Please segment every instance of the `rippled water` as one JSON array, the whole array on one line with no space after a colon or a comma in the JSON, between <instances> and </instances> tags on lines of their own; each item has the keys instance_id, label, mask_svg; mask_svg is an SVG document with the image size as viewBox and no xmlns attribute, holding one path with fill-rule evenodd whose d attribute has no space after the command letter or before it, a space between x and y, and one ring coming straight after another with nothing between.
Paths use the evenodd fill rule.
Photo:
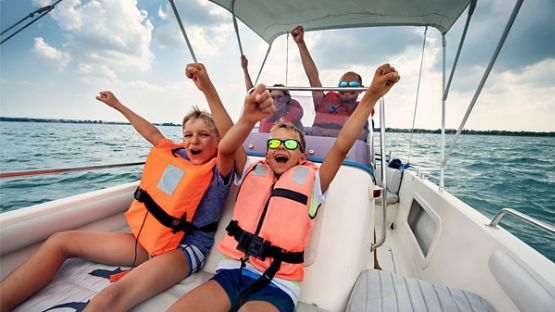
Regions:
<instances>
[{"instance_id":1,"label":"rippled water","mask_svg":"<svg viewBox=\"0 0 555 312\"><path fill-rule=\"evenodd\" d=\"M445 174L445 187L450 193L490 218L502 208L512 208L544 221L555 224L555 159L555 139L547 137L535 137L464 135L459 138L455 149L448 162ZM425 173L428 178L435 183L439 184L440 134L414 134L410 163L418 170ZM514 218L509 216L503 219L502 225L521 239L541 252L555 262L555 236ZM410 138L410 134L388 133L386 137L386 150L392 151L392 157L407 161ZM448 145L454 136L447 136Z\"/></svg>"},{"instance_id":2,"label":"rippled water","mask_svg":"<svg viewBox=\"0 0 555 312\"><path fill-rule=\"evenodd\" d=\"M500 209L507 207L516 209L536 218L555 224L555 138L465 135L460 137L457 146L448 163L445 178L446 189L460 199L490 218ZM1 122L0 127L0 172L8 172L144 161L151 147L130 125L36 123ZM141 166L95 171L88 171L6 179L0 180L0 211L6 211L140 179ZM436 134L414 134L410 163L414 166L413 170L419 170L435 183L439 181L440 136ZM555 236L510 217L505 217L502 224L523 240L537 249L555 262ZM410 133L386 133L386 149L392 153L392 157L407 161L410 138ZM180 127L158 127L166 136L176 141L180 141ZM447 143L451 142L453 136L447 136Z\"/></svg>"}]
</instances>

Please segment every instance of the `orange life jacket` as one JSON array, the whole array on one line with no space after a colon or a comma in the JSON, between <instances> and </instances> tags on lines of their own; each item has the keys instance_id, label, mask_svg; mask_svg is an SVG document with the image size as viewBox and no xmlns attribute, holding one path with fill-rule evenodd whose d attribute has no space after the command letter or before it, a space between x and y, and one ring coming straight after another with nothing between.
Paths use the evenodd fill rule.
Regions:
<instances>
[{"instance_id":1,"label":"orange life jacket","mask_svg":"<svg viewBox=\"0 0 555 312\"><path fill-rule=\"evenodd\" d=\"M316 112L311 130L312 135L321 136L328 136L337 137L340 131L358 104L359 102L354 103L349 105L341 102L339 94L336 92L327 92L325 96L317 100L316 107ZM358 139L366 141L367 140L369 125L367 121L365 126L359 135ZM374 109L371 114L373 117L374 113Z\"/></svg>"},{"instance_id":2,"label":"orange life jacket","mask_svg":"<svg viewBox=\"0 0 555 312\"><path fill-rule=\"evenodd\" d=\"M155 256L173 250L178 246L185 234L185 231L198 230L191 222L195 214L196 210L212 179L216 157L201 165L194 165L189 161L175 154L176 150L184 147L167 140L152 149L146 160L140 185L135 194L131 206L125 214L129 225L133 233L143 248L151 255ZM210 231L215 230L216 223L199 230Z\"/></svg>"},{"instance_id":3,"label":"orange life jacket","mask_svg":"<svg viewBox=\"0 0 555 312\"><path fill-rule=\"evenodd\" d=\"M231 223L226 229L228 233L217 247L223 254L236 259L241 259L249 254L249 260L254 267L265 272L269 279L273 277L272 273L279 277L291 280L300 281L304 280L303 253L308 243L313 226L313 220L309 214L315 175L318 169L313 163L306 161L286 171L278 178L264 160L260 161L249 168L239 191Z\"/></svg>"}]
</instances>

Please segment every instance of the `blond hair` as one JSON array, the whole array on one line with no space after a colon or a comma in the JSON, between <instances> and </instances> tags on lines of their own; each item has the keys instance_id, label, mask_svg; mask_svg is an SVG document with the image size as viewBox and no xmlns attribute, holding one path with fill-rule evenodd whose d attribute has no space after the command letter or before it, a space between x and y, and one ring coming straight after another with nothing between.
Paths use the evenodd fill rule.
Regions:
<instances>
[{"instance_id":1,"label":"blond hair","mask_svg":"<svg viewBox=\"0 0 555 312\"><path fill-rule=\"evenodd\" d=\"M286 122L281 119L279 121L274 124L270 130L270 134L279 129L283 129L293 131L297 133L299 137L299 139L301 146L301 151L305 151L306 145L305 137L303 131L297 128L294 124L290 122Z\"/></svg>"},{"instance_id":2,"label":"blond hair","mask_svg":"<svg viewBox=\"0 0 555 312\"><path fill-rule=\"evenodd\" d=\"M200 110L197 106L193 106L193 108L191 112L184 116L182 123L182 124L183 131L187 122L192 119L194 120L199 119L203 120L206 124L216 135L219 140L220 136L220 135L210 113Z\"/></svg>"}]
</instances>

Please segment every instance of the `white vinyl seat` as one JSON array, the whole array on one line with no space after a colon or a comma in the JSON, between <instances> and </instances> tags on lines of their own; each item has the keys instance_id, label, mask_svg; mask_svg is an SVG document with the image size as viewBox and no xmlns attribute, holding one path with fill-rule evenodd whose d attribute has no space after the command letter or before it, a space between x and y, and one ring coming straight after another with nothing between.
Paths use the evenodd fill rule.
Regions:
<instances>
[{"instance_id":1,"label":"white vinyl seat","mask_svg":"<svg viewBox=\"0 0 555 312\"><path fill-rule=\"evenodd\" d=\"M445 312L454 311L460 312L469 311L479 312L480 311L494 311L490 304L481 297L475 294L465 291L406 277L389 272L374 270L367 270L362 272L356 282L348 303L346 311L352 312L397 311L447 311Z\"/></svg>"},{"instance_id":2,"label":"white vinyl seat","mask_svg":"<svg viewBox=\"0 0 555 312\"><path fill-rule=\"evenodd\" d=\"M104 288L109 285L108 276L126 267L119 267L96 264L80 259L71 259L66 262L50 284L24 303L17 307L14 311L82 311L89 301L93 297ZM132 311L164 311L185 294L201 284L209 280L214 274L202 271L188 277L164 292L155 296L135 307ZM296 312L327 312L313 305L299 302L296 308Z\"/></svg>"},{"instance_id":3,"label":"white vinyl seat","mask_svg":"<svg viewBox=\"0 0 555 312\"><path fill-rule=\"evenodd\" d=\"M394 168L386 167L386 171L387 195L387 204L393 204L398 202L399 198L398 193L400 188L402 177L402 171ZM379 185L383 186L381 175L381 169L379 166L376 170L376 178ZM383 197L378 199L378 202L382 202L381 201Z\"/></svg>"}]
</instances>

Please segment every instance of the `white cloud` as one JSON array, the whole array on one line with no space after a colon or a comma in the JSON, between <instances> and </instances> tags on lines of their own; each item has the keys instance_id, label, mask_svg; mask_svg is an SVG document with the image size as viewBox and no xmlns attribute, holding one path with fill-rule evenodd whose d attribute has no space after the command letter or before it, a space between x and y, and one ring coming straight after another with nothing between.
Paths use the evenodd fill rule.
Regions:
<instances>
[{"instance_id":1,"label":"white cloud","mask_svg":"<svg viewBox=\"0 0 555 312\"><path fill-rule=\"evenodd\" d=\"M60 3L52 13L53 18L57 21L62 28L67 31L78 30L83 27L85 16L83 16L82 11L83 7L80 0L67 0ZM90 7L99 7L98 3L94 1L90 1Z\"/></svg>"},{"instance_id":2,"label":"white cloud","mask_svg":"<svg viewBox=\"0 0 555 312\"><path fill-rule=\"evenodd\" d=\"M176 3L189 40L197 57L204 56L211 56L222 53L223 49L224 43L230 39L234 31L229 12L220 7L206 2L196 1L189 1L186 6L184 3ZM188 49L173 12L170 5L168 3L165 8L159 7L158 16L164 16L167 23L158 27L155 31L156 42L163 47L169 47L177 49ZM207 14L207 6L211 7Z\"/></svg>"},{"instance_id":3,"label":"white cloud","mask_svg":"<svg viewBox=\"0 0 555 312\"><path fill-rule=\"evenodd\" d=\"M107 66L103 65L93 64L93 65L81 63L78 66L78 72L89 78L95 77L98 79L106 79L113 82L117 80L117 74Z\"/></svg>"},{"instance_id":4,"label":"white cloud","mask_svg":"<svg viewBox=\"0 0 555 312\"><path fill-rule=\"evenodd\" d=\"M163 20L166 21L168 19L168 15L163 9L161 5L158 10L158 17Z\"/></svg>"},{"instance_id":5,"label":"white cloud","mask_svg":"<svg viewBox=\"0 0 555 312\"><path fill-rule=\"evenodd\" d=\"M469 128L478 129L503 129L514 130L553 131L553 112L555 108L555 101L553 97L555 90L554 78L555 66L555 59L547 59L532 65L528 66L520 73L508 71L493 74L479 99L473 112L476 117L469 121Z\"/></svg>"},{"instance_id":6,"label":"white cloud","mask_svg":"<svg viewBox=\"0 0 555 312\"><path fill-rule=\"evenodd\" d=\"M70 60L70 54L66 52L61 51L47 44L42 37L38 37L34 39L33 51L39 58L53 63L61 68L63 68L67 65Z\"/></svg>"},{"instance_id":7,"label":"white cloud","mask_svg":"<svg viewBox=\"0 0 555 312\"><path fill-rule=\"evenodd\" d=\"M222 48L224 44L230 37L234 31L231 25L220 24L207 29L202 27L194 26L196 27L190 27L190 40L195 43L194 48L195 48L195 52L205 56L214 55L222 53Z\"/></svg>"},{"instance_id":8,"label":"white cloud","mask_svg":"<svg viewBox=\"0 0 555 312\"><path fill-rule=\"evenodd\" d=\"M90 64L103 64L108 67L114 72L144 72L150 70L154 55L150 49L151 37L153 26L148 17L146 12L138 10L136 1L96 0L91 1L67 0L58 5L51 15L61 28L69 32L65 46L79 62Z\"/></svg>"}]
</instances>

